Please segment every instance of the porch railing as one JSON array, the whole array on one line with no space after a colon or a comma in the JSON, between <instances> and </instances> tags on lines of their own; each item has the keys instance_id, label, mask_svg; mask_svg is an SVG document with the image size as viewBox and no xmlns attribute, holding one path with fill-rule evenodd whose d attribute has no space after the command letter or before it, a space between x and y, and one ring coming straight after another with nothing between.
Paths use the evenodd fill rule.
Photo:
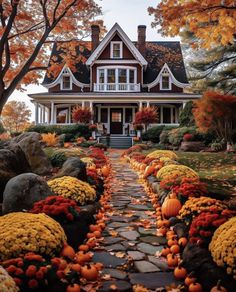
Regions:
<instances>
[{"instance_id":1,"label":"porch railing","mask_svg":"<svg viewBox=\"0 0 236 292\"><path fill-rule=\"evenodd\" d=\"M129 83L117 83L119 84L113 83L101 84L95 83L94 86L94 91L97 92L139 92L140 90L140 84L136 84L132 83L128 84Z\"/></svg>"}]
</instances>

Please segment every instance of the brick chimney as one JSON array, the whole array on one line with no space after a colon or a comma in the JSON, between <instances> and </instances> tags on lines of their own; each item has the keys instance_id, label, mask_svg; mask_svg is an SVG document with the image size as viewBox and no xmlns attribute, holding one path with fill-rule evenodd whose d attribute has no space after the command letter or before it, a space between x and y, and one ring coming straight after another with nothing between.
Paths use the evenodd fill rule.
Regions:
<instances>
[{"instance_id":1,"label":"brick chimney","mask_svg":"<svg viewBox=\"0 0 236 292\"><path fill-rule=\"evenodd\" d=\"M91 37L92 47L92 51L94 51L97 47L99 45L99 41L100 29L98 25L92 25L91 28Z\"/></svg>"},{"instance_id":2,"label":"brick chimney","mask_svg":"<svg viewBox=\"0 0 236 292\"><path fill-rule=\"evenodd\" d=\"M143 56L145 56L146 46L146 26L144 25L139 25L138 28L138 38L137 47L140 52Z\"/></svg>"}]
</instances>

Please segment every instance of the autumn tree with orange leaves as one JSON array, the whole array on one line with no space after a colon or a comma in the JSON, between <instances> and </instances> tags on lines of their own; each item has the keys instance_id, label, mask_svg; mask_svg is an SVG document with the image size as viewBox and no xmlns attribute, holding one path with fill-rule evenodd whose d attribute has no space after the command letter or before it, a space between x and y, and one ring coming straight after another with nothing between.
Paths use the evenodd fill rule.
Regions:
<instances>
[{"instance_id":1,"label":"autumn tree with orange leaves","mask_svg":"<svg viewBox=\"0 0 236 292\"><path fill-rule=\"evenodd\" d=\"M219 138L224 140L229 143L232 143L232 138L236 131L236 96L230 95L226 95L218 93L214 91L207 91L199 101L195 101L195 107L193 110L195 121L200 131L204 132L208 132L210 130L214 131Z\"/></svg>"},{"instance_id":2,"label":"autumn tree with orange leaves","mask_svg":"<svg viewBox=\"0 0 236 292\"><path fill-rule=\"evenodd\" d=\"M161 25L159 32L163 35L174 36L179 35L182 29L186 28L195 35L198 41L193 44L195 46L199 46L203 48L209 48L215 45L224 45L233 44L236 32L236 0L207 0L203 1L189 0L162 0L157 6L156 8L151 7L148 9L150 14L154 15L153 27Z\"/></svg>"},{"instance_id":3,"label":"autumn tree with orange leaves","mask_svg":"<svg viewBox=\"0 0 236 292\"><path fill-rule=\"evenodd\" d=\"M29 109L25 103L26 102L22 102L13 100L14 101L9 101L4 107L2 113L2 119L5 129L6 129L12 133L15 132L19 132L23 131L29 126L30 122L31 111Z\"/></svg>"},{"instance_id":4,"label":"autumn tree with orange leaves","mask_svg":"<svg viewBox=\"0 0 236 292\"><path fill-rule=\"evenodd\" d=\"M137 124L144 124L145 126L145 131L147 131L147 128L149 124L156 123L158 120L158 115L157 108L152 106L153 107L144 107L138 111L135 115L135 119L134 123Z\"/></svg>"},{"instance_id":5,"label":"autumn tree with orange leaves","mask_svg":"<svg viewBox=\"0 0 236 292\"><path fill-rule=\"evenodd\" d=\"M4 105L15 89L22 89L22 85L34 84L38 84L39 80L43 75L43 70L47 70L48 56L52 43L56 40L62 40L68 42L68 48L66 57L64 64L68 62L75 63L71 59L75 58L75 40L81 39L89 33L91 24L100 24L101 28L104 29L102 20L96 20L97 16L101 15L101 10L94 0L36 0L32 1L20 0L2 0L0 3L0 115ZM58 74L57 70L54 70L52 74Z\"/></svg>"}]
</instances>

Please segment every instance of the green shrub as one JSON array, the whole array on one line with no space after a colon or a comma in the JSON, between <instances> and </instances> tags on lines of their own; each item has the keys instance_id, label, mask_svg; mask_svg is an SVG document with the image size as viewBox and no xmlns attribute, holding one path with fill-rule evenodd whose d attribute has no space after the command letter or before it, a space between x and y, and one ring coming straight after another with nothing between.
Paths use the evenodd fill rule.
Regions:
<instances>
[{"instance_id":1,"label":"green shrub","mask_svg":"<svg viewBox=\"0 0 236 292\"><path fill-rule=\"evenodd\" d=\"M146 134L149 141L153 142L154 143L159 143L160 139L160 135L163 130L165 126L163 125L159 125L161 126L155 126L147 130Z\"/></svg>"},{"instance_id":2,"label":"green shrub","mask_svg":"<svg viewBox=\"0 0 236 292\"><path fill-rule=\"evenodd\" d=\"M188 133L189 134L191 134L195 136L196 132L196 127L181 127L179 128L173 129L169 131L168 136L168 140L171 145L175 146L179 146L181 143L183 139L183 136Z\"/></svg>"},{"instance_id":3,"label":"green shrub","mask_svg":"<svg viewBox=\"0 0 236 292\"><path fill-rule=\"evenodd\" d=\"M181 112L179 118L180 127L188 126L187 127L195 126L195 122L194 117L192 111L193 107L193 103L194 102L191 101L187 102L184 108Z\"/></svg>"},{"instance_id":4,"label":"green shrub","mask_svg":"<svg viewBox=\"0 0 236 292\"><path fill-rule=\"evenodd\" d=\"M160 135L160 144L166 145L169 144L169 130L163 130Z\"/></svg>"},{"instance_id":5,"label":"green shrub","mask_svg":"<svg viewBox=\"0 0 236 292\"><path fill-rule=\"evenodd\" d=\"M218 140L214 141L211 145L211 150L216 151L222 151L226 149L226 144L224 140L218 141L220 140Z\"/></svg>"},{"instance_id":6,"label":"green shrub","mask_svg":"<svg viewBox=\"0 0 236 292\"><path fill-rule=\"evenodd\" d=\"M5 131L5 130L1 122L0 123L0 134L4 133Z\"/></svg>"},{"instance_id":7,"label":"green shrub","mask_svg":"<svg viewBox=\"0 0 236 292\"><path fill-rule=\"evenodd\" d=\"M55 154L54 152L50 158L51 163L53 167L59 167L60 167L60 169L66 160L67 159L65 153L63 152L55 152Z\"/></svg>"},{"instance_id":8,"label":"green shrub","mask_svg":"<svg viewBox=\"0 0 236 292\"><path fill-rule=\"evenodd\" d=\"M91 146L95 146L96 144L96 142L94 141L86 141L79 144L80 147L89 148Z\"/></svg>"},{"instance_id":9,"label":"green shrub","mask_svg":"<svg viewBox=\"0 0 236 292\"><path fill-rule=\"evenodd\" d=\"M166 145L160 143L158 144L154 144L152 147L156 150L166 150L166 148L167 150Z\"/></svg>"},{"instance_id":10,"label":"green shrub","mask_svg":"<svg viewBox=\"0 0 236 292\"><path fill-rule=\"evenodd\" d=\"M76 137L72 134L68 133L66 133L63 140L65 141L63 142L74 142L75 138Z\"/></svg>"},{"instance_id":11,"label":"green shrub","mask_svg":"<svg viewBox=\"0 0 236 292\"><path fill-rule=\"evenodd\" d=\"M65 134L69 134L75 136L72 138L81 137L85 137L87 140L91 135L91 131L90 131L88 126L87 125L79 124L75 124L71 125L62 125L64 126L56 125L37 125L31 126L26 130L29 132L47 133L55 133L58 135Z\"/></svg>"}]
</instances>

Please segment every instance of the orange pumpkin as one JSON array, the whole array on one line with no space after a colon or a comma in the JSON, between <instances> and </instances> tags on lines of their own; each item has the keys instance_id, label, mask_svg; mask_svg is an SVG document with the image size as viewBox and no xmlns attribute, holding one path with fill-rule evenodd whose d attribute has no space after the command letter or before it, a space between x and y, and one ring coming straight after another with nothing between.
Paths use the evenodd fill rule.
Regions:
<instances>
[{"instance_id":1,"label":"orange pumpkin","mask_svg":"<svg viewBox=\"0 0 236 292\"><path fill-rule=\"evenodd\" d=\"M187 274L187 272L185 268L181 267L180 268L179 266L175 268L174 271L174 275L177 280L181 280L185 278Z\"/></svg>"},{"instance_id":2,"label":"orange pumpkin","mask_svg":"<svg viewBox=\"0 0 236 292\"><path fill-rule=\"evenodd\" d=\"M144 176L142 177L146 178L151 175L154 171L155 170L155 166L153 165L149 165L151 166L147 166L145 169Z\"/></svg>"},{"instance_id":3,"label":"orange pumpkin","mask_svg":"<svg viewBox=\"0 0 236 292\"><path fill-rule=\"evenodd\" d=\"M71 246L67 245L65 245L62 250L61 252L61 256L68 258L72 260L73 260L75 256L75 252L74 250Z\"/></svg>"},{"instance_id":4,"label":"orange pumpkin","mask_svg":"<svg viewBox=\"0 0 236 292\"><path fill-rule=\"evenodd\" d=\"M191 283L189 286L189 290L187 291L192 292L202 292L203 291L202 287L200 283L194 282L196 283Z\"/></svg>"},{"instance_id":5,"label":"orange pumpkin","mask_svg":"<svg viewBox=\"0 0 236 292\"><path fill-rule=\"evenodd\" d=\"M98 271L96 267L94 266L96 265L86 265L81 268L81 276L87 280L92 281L93 281L97 280L98 276Z\"/></svg>"},{"instance_id":6,"label":"orange pumpkin","mask_svg":"<svg viewBox=\"0 0 236 292\"><path fill-rule=\"evenodd\" d=\"M175 244L171 246L170 249L171 253L176 254L178 254L180 252L180 248L179 245Z\"/></svg>"},{"instance_id":7,"label":"orange pumpkin","mask_svg":"<svg viewBox=\"0 0 236 292\"><path fill-rule=\"evenodd\" d=\"M83 265L85 263L90 261L92 257L89 253L84 253L83 251L79 251L76 255L75 259L76 263L79 263L77 264Z\"/></svg>"},{"instance_id":8,"label":"orange pumpkin","mask_svg":"<svg viewBox=\"0 0 236 292\"><path fill-rule=\"evenodd\" d=\"M183 237L182 237L178 240L178 245L179 243L180 247L185 247L186 246L188 242L187 238Z\"/></svg>"},{"instance_id":9,"label":"orange pumpkin","mask_svg":"<svg viewBox=\"0 0 236 292\"><path fill-rule=\"evenodd\" d=\"M172 255L167 257L167 262L168 266L173 267L174 267L178 265L178 259L176 255L172 254Z\"/></svg>"},{"instance_id":10,"label":"orange pumpkin","mask_svg":"<svg viewBox=\"0 0 236 292\"><path fill-rule=\"evenodd\" d=\"M77 284L72 284L68 286L67 287L66 292L80 292L81 290L80 291L80 286Z\"/></svg>"},{"instance_id":11,"label":"orange pumpkin","mask_svg":"<svg viewBox=\"0 0 236 292\"><path fill-rule=\"evenodd\" d=\"M93 233L96 238L100 238L101 236L101 231L97 230L95 231L93 232L95 233Z\"/></svg>"},{"instance_id":12,"label":"orange pumpkin","mask_svg":"<svg viewBox=\"0 0 236 292\"><path fill-rule=\"evenodd\" d=\"M167 241L167 245L170 247L177 244L177 240L173 237Z\"/></svg>"},{"instance_id":13,"label":"orange pumpkin","mask_svg":"<svg viewBox=\"0 0 236 292\"><path fill-rule=\"evenodd\" d=\"M97 230L101 231L101 229L98 225L94 225L92 223L89 227L90 231L93 232Z\"/></svg>"},{"instance_id":14,"label":"orange pumpkin","mask_svg":"<svg viewBox=\"0 0 236 292\"><path fill-rule=\"evenodd\" d=\"M227 292L227 289L222 286L221 287L221 282L220 279L217 283L217 285L213 287L210 291L211 292Z\"/></svg>"},{"instance_id":15,"label":"orange pumpkin","mask_svg":"<svg viewBox=\"0 0 236 292\"><path fill-rule=\"evenodd\" d=\"M180 202L177 198L166 198L162 206L162 212L163 216L167 217L168 218L172 217L176 217L178 214L182 206Z\"/></svg>"},{"instance_id":16,"label":"orange pumpkin","mask_svg":"<svg viewBox=\"0 0 236 292\"><path fill-rule=\"evenodd\" d=\"M106 166L103 166L101 170L102 174L104 177L108 177L110 172L109 167L105 165Z\"/></svg>"},{"instance_id":17,"label":"orange pumpkin","mask_svg":"<svg viewBox=\"0 0 236 292\"><path fill-rule=\"evenodd\" d=\"M165 257L170 253L170 249L167 247L165 248L163 248L161 252L161 255Z\"/></svg>"},{"instance_id":18,"label":"orange pumpkin","mask_svg":"<svg viewBox=\"0 0 236 292\"><path fill-rule=\"evenodd\" d=\"M80 264L72 264L71 266L71 270L75 271L79 273L81 271L81 267Z\"/></svg>"},{"instance_id":19,"label":"orange pumpkin","mask_svg":"<svg viewBox=\"0 0 236 292\"><path fill-rule=\"evenodd\" d=\"M79 250L81 251L85 251L85 252L89 250L89 246L87 244L83 244L79 246Z\"/></svg>"},{"instance_id":20,"label":"orange pumpkin","mask_svg":"<svg viewBox=\"0 0 236 292\"><path fill-rule=\"evenodd\" d=\"M193 273L191 273L186 277L184 282L186 286L188 286L193 283L195 283L197 279L193 276Z\"/></svg>"}]
</instances>

